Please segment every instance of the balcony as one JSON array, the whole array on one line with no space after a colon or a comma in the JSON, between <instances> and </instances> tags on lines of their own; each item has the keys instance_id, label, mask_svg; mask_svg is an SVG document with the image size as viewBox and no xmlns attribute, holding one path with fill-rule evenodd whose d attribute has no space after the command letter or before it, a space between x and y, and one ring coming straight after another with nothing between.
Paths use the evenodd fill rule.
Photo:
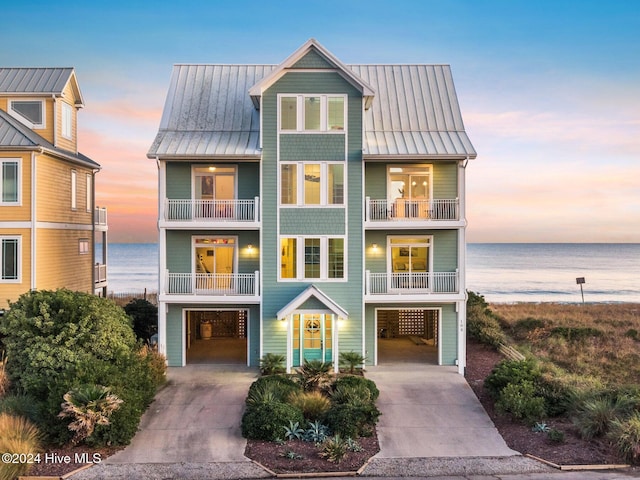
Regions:
<instances>
[{"instance_id":1,"label":"balcony","mask_svg":"<svg viewBox=\"0 0 640 480\"><path fill-rule=\"evenodd\" d=\"M368 269L365 273L365 300L399 300L406 301L411 297L418 301L431 300L431 296L443 297L460 294L459 283L459 272L412 272L390 273L371 273Z\"/></svg>"},{"instance_id":2,"label":"balcony","mask_svg":"<svg viewBox=\"0 0 640 480\"><path fill-rule=\"evenodd\" d=\"M250 303L256 303L260 302L259 281L259 272L249 273L210 274L192 273L173 273L166 271L163 283L163 290L161 294L165 301L196 301L201 300L211 303L227 303L231 302Z\"/></svg>"},{"instance_id":3,"label":"balcony","mask_svg":"<svg viewBox=\"0 0 640 480\"><path fill-rule=\"evenodd\" d=\"M96 263L94 266L94 279L95 283L94 288L101 288L107 285L107 265L105 264Z\"/></svg>"},{"instance_id":4,"label":"balcony","mask_svg":"<svg viewBox=\"0 0 640 480\"><path fill-rule=\"evenodd\" d=\"M211 200L189 199L165 199L163 219L166 225L175 228L192 228L196 225L206 227L222 228L227 227L236 229L241 228L254 228L259 226L259 196L252 199Z\"/></svg>"},{"instance_id":5,"label":"balcony","mask_svg":"<svg viewBox=\"0 0 640 480\"><path fill-rule=\"evenodd\" d=\"M107 207L95 207L94 211L93 220L95 227L96 225L96 230L106 230L108 224L107 221Z\"/></svg>"},{"instance_id":6,"label":"balcony","mask_svg":"<svg viewBox=\"0 0 640 480\"><path fill-rule=\"evenodd\" d=\"M365 220L368 228L408 227L413 228L423 226L436 227L440 225L448 228L460 221L459 199L417 199L413 200L403 199L396 199L392 201L386 199L378 200L366 196L365 213Z\"/></svg>"}]
</instances>

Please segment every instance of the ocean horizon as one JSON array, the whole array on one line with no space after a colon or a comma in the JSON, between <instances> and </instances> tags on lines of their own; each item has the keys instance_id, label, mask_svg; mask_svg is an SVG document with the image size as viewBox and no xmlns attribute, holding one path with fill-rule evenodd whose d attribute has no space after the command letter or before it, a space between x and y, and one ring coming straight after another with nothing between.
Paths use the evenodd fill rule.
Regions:
<instances>
[{"instance_id":1,"label":"ocean horizon","mask_svg":"<svg viewBox=\"0 0 640 480\"><path fill-rule=\"evenodd\" d=\"M551 302L582 303L582 297L577 278L585 278L582 290L585 302L612 303L630 302L640 304L640 243L468 243L467 248L467 289L483 295L489 302L505 303L526 302ZM116 293L140 293L144 291L153 292L158 290L158 247L157 243L108 243L108 291Z\"/></svg>"}]
</instances>

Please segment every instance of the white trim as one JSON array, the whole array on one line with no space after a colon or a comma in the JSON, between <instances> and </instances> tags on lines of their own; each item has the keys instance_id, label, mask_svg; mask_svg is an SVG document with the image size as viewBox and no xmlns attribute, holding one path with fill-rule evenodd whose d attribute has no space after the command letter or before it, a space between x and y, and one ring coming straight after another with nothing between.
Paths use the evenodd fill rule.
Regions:
<instances>
[{"instance_id":1,"label":"white trim","mask_svg":"<svg viewBox=\"0 0 640 480\"><path fill-rule=\"evenodd\" d=\"M393 244L393 246L399 247L403 246L416 247L427 247L428 251L427 265L426 272L433 272L434 262L433 258L434 256L434 235L430 234L411 234L409 233L405 235L400 235L396 234L392 235L387 235L387 244L385 252L386 258L386 271L389 273L393 273L391 251L392 245L391 240L396 239L413 239L420 240L425 239L424 243Z\"/></svg>"},{"instance_id":2,"label":"white trim","mask_svg":"<svg viewBox=\"0 0 640 480\"><path fill-rule=\"evenodd\" d=\"M4 262L2 244L4 240L17 240L15 253L16 257L16 279L4 279L1 277L2 273L0 271L0 284L18 284L22 283L22 235L0 235L0 268L2 267Z\"/></svg>"},{"instance_id":3,"label":"white trim","mask_svg":"<svg viewBox=\"0 0 640 480\"><path fill-rule=\"evenodd\" d=\"M77 170L73 169L72 169L70 174L71 176L70 180L71 182L71 189L70 187L71 193L71 210L76 211L77 209Z\"/></svg>"},{"instance_id":4,"label":"white trim","mask_svg":"<svg viewBox=\"0 0 640 480\"><path fill-rule=\"evenodd\" d=\"M387 164L386 175L387 175L386 180L387 200L390 202L393 200L390 194L392 189L390 175L391 177L391 168L415 168L416 170L420 168L424 168L429 179L428 184L429 189L428 196L427 200L433 200L433 186L434 182L433 169L433 164ZM412 200L411 196L406 196L405 199Z\"/></svg>"},{"instance_id":5,"label":"white trim","mask_svg":"<svg viewBox=\"0 0 640 480\"><path fill-rule=\"evenodd\" d=\"M228 244L211 244L213 247L220 246L228 248L233 247L233 261L232 272L221 272L224 273L237 273L239 266L239 240L238 236L230 235L217 235L212 232L209 234L204 234L192 235L191 250L191 272L195 274L196 270L195 254L196 242L199 239L233 239L235 242Z\"/></svg>"},{"instance_id":6,"label":"white trim","mask_svg":"<svg viewBox=\"0 0 640 480\"><path fill-rule=\"evenodd\" d=\"M346 135L348 127L348 95L337 93L322 94L306 93L302 94L290 93L279 93L277 96L277 134L337 134ZM304 124L305 98L320 98L320 129L306 129ZM343 129L330 129L328 123L328 98L343 98ZM296 98L296 129L282 129L281 102L283 98Z\"/></svg>"},{"instance_id":7,"label":"white trim","mask_svg":"<svg viewBox=\"0 0 640 480\"><path fill-rule=\"evenodd\" d=\"M62 223L50 222L35 222L35 228L44 229L72 230L89 231L93 231L93 226L89 224Z\"/></svg>"},{"instance_id":8,"label":"white trim","mask_svg":"<svg viewBox=\"0 0 640 480\"><path fill-rule=\"evenodd\" d=\"M18 98L11 98L7 100L7 113L14 118L29 128L29 129L36 130L46 129L46 100L42 98L32 97L22 97ZM13 109L13 102L38 102L41 104L42 114L42 122L38 124L32 122L21 114Z\"/></svg>"},{"instance_id":9,"label":"white trim","mask_svg":"<svg viewBox=\"0 0 640 480\"><path fill-rule=\"evenodd\" d=\"M63 101L58 103L62 104L61 105L61 136L68 140L72 140L73 136L73 107L69 104Z\"/></svg>"},{"instance_id":10,"label":"white trim","mask_svg":"<svg viewBox=\"0 0 640 480\"><path fill-rule=\"evenodd\" d=\"M375 340L374 349L374 365L379 365L378 356L378 311L384 310L388 311L401 310L422 311L427 310L438 311L437 328L438 365L442 366L442 313L443 307L439 307L401 306L395 307L374 307L374 336Z\"/></svg>"},{"instance_id":11,"label":"white trim","mask_svg":"<svg viewBox=\"0 0 640 480\"><path fill-rule=\"evenodd\" d=\"M234 186L233 199L238 199L238 164L214 163L193 163L191 166L191 186L192 198L195 199L196 185L196 169L201 168L233 168L233 172L216 173L215 171L211 171L212 176L218 175L227 176L233 175L234 183L233 181ZM215 190L215 180L213 187ZM214 194L214 199L216 198Z\"/></svg>"},{"instance_id":12,"label":"white trim","mask_svg":"<svg viewBox=\"0 0 640 480\"><path fill-rule=\"evenodd\" d=\"M87 173L86 176L86 196L85 194L86 200L85 198L86 204L86 209L87 213L92 211L93 189L94 185L93 184L93 175Z\"/></svg>"},{"instance_id":13,"label":"white trim","mask_svg":"<svg viewBox=\"0 0 640 480\"><path fill-rule=\"evenodd\" d=\"M22 165L22 158L18 157L13 158L11 157L0 157L0 206L5 207L15 206L16 207L22 206L22 190L23 192L22 183L23 172ZM3 202L2 197L3 173L2 175L3 167L3 163L17 163L17 202Z\"/></svg>"},{"instance_id":14,"label":"white trim","mask_svg":"<svg viewBox=\"0 0 640 480\"><path fill-rule=\"evenodd\" d=\"M277 258L281 259L281 243L283 239L296 239L296 274L294 278L282 278L281 260L278 262L278 266L277 282L298 282L302 281L311 282L335 282L344 283L348 281L348 235L290 235L282 234L277 237ZM304 241L307 239L320 239L320 277L305 277L305 250ZM329 278L329 239L343 239L343 278Z\"/></svg>"},{"instance_id":15,"label":"white trim","mask_svg":"<svg viewBox=\"0 0 640 480\"><path fill-rule=\"evenodd\" d=\"M37 262L33 260L38 258L36 257L37 251L37 234L36 230L37 208L37 165L35 152L31 152L31 159L31 219L30 223L31 245L30 244L31 252L31 277L30 281L32 290L37 288L36 279L37 281Z\"/></svg>"},{"instance_id":16,"label":"white trim","mask_svg":"<svg viewBox=\"0 0 640 480\"><path fill-rule=\"evenodd\" d=\"M300 306L310 298L314 297L326 306L327 306L330 311L339 317L348 318L348 312L335 302L327 295L313 285L310 285L290 302L277 312L276 318L280 320L284 319L299 309Z\"/></svg>"}]
</instances>

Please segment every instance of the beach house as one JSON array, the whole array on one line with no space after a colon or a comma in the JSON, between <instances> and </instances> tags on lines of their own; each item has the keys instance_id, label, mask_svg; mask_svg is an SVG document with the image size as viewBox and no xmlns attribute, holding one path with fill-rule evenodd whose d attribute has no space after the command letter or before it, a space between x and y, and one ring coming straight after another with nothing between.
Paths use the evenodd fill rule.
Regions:
<instances>
[{"instance_id":1,"label":"beach house","mask_svg":"<svg viewBox=\"0 0 640 480\"><path fill-rule=\"evenodd\" d=\"M440 365L457 365L459 373L464 372L466 317L465 266L465 170L476 154L464 127L449 65L347 65L312 38L277 65L253 64L184 64L174 65L159 130L147 156L157 162L159 179L159 345L172 367L201 362L236 362L255 366L266 353L284 354L289 372L308 360L320 359L336 366L341 352L356 352L366 357L367 364L385 363L390 345L408 345L433 353L424 360Z\"/></svg>"},{"instance_id":2,"label":"beach house","mask_svg":"<svg viewBox=\"0 0 640 480\"><path fill-rule=\"evenodd\" d=\"M0 68L0 309L7 309L7 300L14 301L23 293L35 289L52 289L63 288L92 293L107 293L106 257L95 258L96 239L106 244L107 227L106 210L95 206L95 177L101 166L77 150L77 130L78 111L85 105L73 68Z\"/></svg>"}]
</instances>

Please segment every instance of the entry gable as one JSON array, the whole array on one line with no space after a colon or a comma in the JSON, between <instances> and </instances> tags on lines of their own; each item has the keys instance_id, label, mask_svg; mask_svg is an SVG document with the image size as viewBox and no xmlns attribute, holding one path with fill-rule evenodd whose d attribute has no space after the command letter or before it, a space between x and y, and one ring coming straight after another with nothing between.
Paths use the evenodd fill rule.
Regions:
<instances>
[{"instance_id":1,"label":"entry gable","mask_svg":"<svg viewBox=\"0 0 640 480\"><path fill-rule=\"evenodd\" d=\"M360 92L365 99L365 108L369 107L375 93L372 87L321 45L315 39L311 38L280 64L270 73L249 89L249 93L256 109L260 109L260 98L264 92L288 71L295 69L327 69L332 68L356 88Z\"/></svg>"},{"instance_id":2,"label":"entry gable","mask_svg":"<svg viewBox=\"0 0 640 480\"><path fill-rule=\"evenodd\" d=\"M303 291L277 313L277 317L280 321L284 319L296 310L300 309L309 299L313 298L320 302L325 307L331 311L340 318L348 318L348 312L342 308L329 297L312 284L308 288Z\"/></svg>"}]
</instances>

